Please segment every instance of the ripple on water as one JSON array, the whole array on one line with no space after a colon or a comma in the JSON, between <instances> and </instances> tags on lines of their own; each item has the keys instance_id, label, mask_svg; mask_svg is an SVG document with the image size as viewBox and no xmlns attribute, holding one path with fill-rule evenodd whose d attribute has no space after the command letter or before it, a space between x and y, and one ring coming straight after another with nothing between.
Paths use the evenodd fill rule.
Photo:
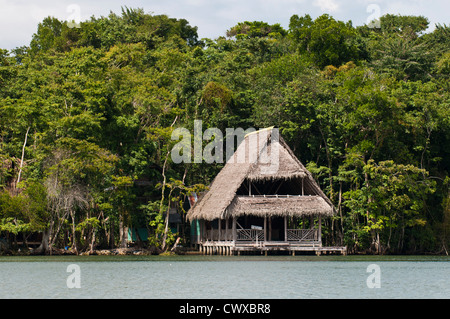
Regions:
<instances>
[{"instance_id":1,"label":"ripple on water","mask_svg":"<svg viewBox=\"0 0 450 319\"><path fill-rule=\"evenodd\" d=\"M389 298L450 298L450 259L445 257L424 258L407 256L403 259L399 257L393 258L303 258L291 257L269 258L250 256L238 258L203 258L203 256L182 257L175 258L56 258L48 259L44 257L33 259L16 257L12 259L0 258L0 298L256 298ZM67 266L73 263L79 264L81 272L81 289L67 289L66 281L68 277ZM374 263L380 266L381 288L368 289L366 282L368 275L367 266Z\"/></svg>"}]
</instances>

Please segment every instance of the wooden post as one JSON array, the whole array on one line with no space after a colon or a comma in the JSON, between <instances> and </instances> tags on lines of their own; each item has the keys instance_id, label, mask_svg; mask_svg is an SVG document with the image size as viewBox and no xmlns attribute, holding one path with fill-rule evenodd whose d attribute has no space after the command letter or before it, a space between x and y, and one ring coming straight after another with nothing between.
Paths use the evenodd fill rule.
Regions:
<instances>
[{"instance_id":1,"label":"wooden post","mask_svg":"<svg viewBox=\"0 0 450 319\"><path fill-rule=\"evenodd\" d=\"M267 241L267 216L265 216L264 219L264 242Z\"/></svg>"},{"instance_id":2,"label":"wooden post","mask_svg":"<svg viewBox=\"0 0 450 319\"><path fill-rule=\"evenodd\" d=\"M320 248L322 246L321 231L322 227L321 226L321 215L319 215L318 226L318 236L319 244Z\"/></svg>"},{"instance_id":3,"label":"wooden post","mask_svg":"<svg viewBox=\"0 0 450 319\"><path fill-rule=\"evenodd\" d=\"M271 241L272 235L272 228L271 217L269 217L269 229L268 240Z\"/></svg>"},{"instance_id":4,"label":"wooden post","mask_svg":"<svg viewBox=\"0 0 450 319\"><path fill-rule=\"evenodd\" d=\"M300 179L302 180L302 196L304 196L304 178Z\"/></svg>"},{"instance_id":5,"label":"wooden post","mask_svg":"<svg viewBox=\"0 0 450 319\"><path fill-rule=\"evenodd\" d=\"M229 237L228 236L228 219L229 218L225 219L225 241L228 241Z\"/></svg>"},{"instance_id":6,"label":"wooden post","mask_svg":"<svg viewBox=\"0 0 450 319\"><path fill-rule=\"evenodd\" d=\"M210 221L210 226L211 226L209 238L208 239L212 241L213 237L213 228L214 230L213 225L213 221Z\"/></svg>"},{"instance_id":7,"label":"wooden post","mask_svg":"<svg viewBox=\"0 0 450 319\"><path fill-rule=\"evenodd\" d=\"M222 240L221 239L221 220L219 217L218 224L218 241Z\"/></svg>"},{"instance_id":8,"label":"wooden post","mask_svg":"<svg viewBox=\"0 0 450 319\"><path fill-rule=\"evenodd\" d=\"M287 241L287 216L284 216L284 241Z\"/></svg>"},{"instance_id":9,"label":"wooden post","mask_svg":"<svg viewBox=\"0 0 450 319\"><path fill-rule=\"evenodd\" d=\"M236 217L233 217L232 226L232 235L233 241L236 241L237 234L236 229Z\"/></svg>"},{"instance_id":10,"label":"wooden post","mask_svg":"<svg viewBox=\"0 0 450 319\"><path fill-rule=\"evenodd\" d=\"M200 231L201 243L202 241L202 244L205 239L205 220L202 219L200 225Z\"/></svg>"},{"instance_id":11,"label":"wooden post","mask_svg":"<svg viewBox=\"0 0 450 319\"><path fill-rule=\"evenodd\" d=\"M194 221L196 225L196 228L198 228L196 232L196 241L197 243L201 242L201 225L199 220L195 219Z\"/></svg>"}]
</instances>

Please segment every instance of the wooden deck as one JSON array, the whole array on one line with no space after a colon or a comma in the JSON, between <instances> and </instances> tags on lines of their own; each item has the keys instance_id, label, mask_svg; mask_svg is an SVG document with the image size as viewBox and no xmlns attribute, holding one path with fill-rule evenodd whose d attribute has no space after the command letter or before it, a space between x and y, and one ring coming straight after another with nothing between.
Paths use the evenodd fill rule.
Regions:
<instances>
[{"instance_id":1,"label":"wooden deck","mask_svg":"<svg viewBox=\"0 0 450 319\"><path fill-rule=\"evenodd\" d=\"M240 252L260 252L266 254L271 251L289 251L293 256L297 252L313 252L317 255L335 253L346 255L346 247L335 246L329 247L323 247L319 241L300 242L302 241L295 242L289 241L256 241L252 242L244 241L207 241L200 244L199 248L202 254L209 255L229 255L240 254Z\"/></svg>"},{"instance_id":2,"label":"wooden deck","mask_svg":"<svg viewBox=\"0 0 450 319\"><path fill-rule=\"evenodd\" d=\"M224 230L220 225L220 219L218 229L209 229L203 232L203 234L196 242L201 253L207 255L238 255L242 252L260 252L267 255L269 252L286 251L293 255L297 252L301 253L308 252L313 252L318 255L323 254L333 254L338 253L346 256L347 251L346 247L326 247L322 246L321 229L320 218L318 228L310 228L304 229L288 228L287 220L285 217L281 237L279 231L276 237L280 237L280 239L273 238L270 225L265 219L263 227L259 226L248 228L244 228L234 221L231 232L227 226ZM240 226L237 229L236 225Z\"/></svg>"}]
</instances>

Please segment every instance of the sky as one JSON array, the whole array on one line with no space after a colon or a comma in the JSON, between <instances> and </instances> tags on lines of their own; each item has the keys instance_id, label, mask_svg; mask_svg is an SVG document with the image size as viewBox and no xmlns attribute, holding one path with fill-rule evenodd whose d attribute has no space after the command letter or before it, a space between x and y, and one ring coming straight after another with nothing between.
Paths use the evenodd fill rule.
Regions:
<instances>
[{"instance_id":1,"label":"sky","mask_svg":"<svg viewBox=\"0 0 450 319\"><path fill-rule=\"evenodd\" d=\"M378 17L388 13L407 15L422 15L428 18L430 22L429 31L433 30L436 23L444 24L450 24L450 0L352 0L203 0L133 0L129 1L121 0L58 0L0 0L0 48L9 50L24 45L29 45L32 35L36 32L38 23L48 16L53 16L61 20L85 21L94 15L96 17L107 16L111 11L120 15L122 5L131 8L142 8L147 13L156 14L165 14L172 18L183 18L189 21L190 25L198 27L198 34L200 38L210 38L214 39L220 36L224 36L226 31L239 22L246 21L264 21L271 24L279 23L287 29L290 17L295 14L302 16L309 13L314 18L326 13L341 21L352 21L354 26L366 24Z\"/></svg>"}]
</instances>

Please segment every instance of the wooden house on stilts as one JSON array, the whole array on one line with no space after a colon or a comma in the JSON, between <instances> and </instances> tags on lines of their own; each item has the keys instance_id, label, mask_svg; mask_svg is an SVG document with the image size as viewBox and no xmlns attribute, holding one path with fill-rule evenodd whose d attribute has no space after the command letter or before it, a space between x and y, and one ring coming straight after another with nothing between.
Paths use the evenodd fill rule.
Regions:
<instances>
[{"instance_id":1,"label":"wooden house on stilts","mask_svg":"<svg viewBox=\"0 0 450 319\"><path fill-rule=\"evenodd\" d=\"M299 251L312 251L319 255L323 252L335 252L346 253L345 247L323 247L322 242L322 219L333 215L335 210L331 202L318 186L311 174L296 157L276 129L270 128L247 134L244 139L211 184L209 190L203 194L188 212L187 217L195 230L191 240L203 254L238 254L242 251L258 251L267 253L269 251L288 251L294 254Z\"/></svg>"}]
</instances>

